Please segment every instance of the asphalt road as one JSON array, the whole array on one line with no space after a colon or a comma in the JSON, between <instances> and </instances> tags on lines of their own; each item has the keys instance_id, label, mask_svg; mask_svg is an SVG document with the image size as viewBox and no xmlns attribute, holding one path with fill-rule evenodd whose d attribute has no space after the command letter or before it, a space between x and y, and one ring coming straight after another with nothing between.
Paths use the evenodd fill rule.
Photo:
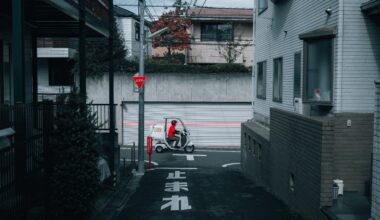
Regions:
<instances>
[{"instance_id":1,"label":"asphalt road","mask_svg":"<svg viewBox=\"0 0 380 220\"><path fill-rule=\"evenodd\" d=\"M263 220L276 220L299 219L290 213L286 206L281 203L281 202L246 178L241 172L240 167L240 151L197 151L192 154L187 155L182 152L178 152L168 151L161 154L154 153L153 160L156 165L143 176L137 189L131 197L120 214L118 219L123 220L195 220L204 220L221 219L232 220L236 219ZM123 150L122 157L128 155L130 151Z\"/></svg>"}]
</instances>

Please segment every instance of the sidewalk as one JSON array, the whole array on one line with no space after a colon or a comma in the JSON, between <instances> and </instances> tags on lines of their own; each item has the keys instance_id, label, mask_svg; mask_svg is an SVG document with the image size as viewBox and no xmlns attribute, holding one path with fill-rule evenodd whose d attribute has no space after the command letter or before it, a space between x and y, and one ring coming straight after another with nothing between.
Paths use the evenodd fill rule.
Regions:
<instances>
[{"instance_id":1,"label":"sidewalk","mask_svg":"<svg viewBox=\"0 0 380 220\"><path fill-rule=\"evenodd\" d=\"M95 220L109 220L116 219L122 210L129 199L133 194L137 188L142 177L142 176L135 175L131 173L130 175L125 175L121 177L119 185L113 190L110 189L105 191L98 200L95 205L95 211L90 219Z\"/></svg>"},{"instance_id":2,"label":"sidewalk","mask_svg":"<svg viewBox=\"0 0 380 220\"><path fill-rule=\"evenodd\" d=\"M370 217L370 204L367 198L358 193L352 192L345 192L343 196L336 201L332 207L327 208L323 208L322 211L326 214L329 219L334 220L368 220Z\"/></svg>"}]
</instances>

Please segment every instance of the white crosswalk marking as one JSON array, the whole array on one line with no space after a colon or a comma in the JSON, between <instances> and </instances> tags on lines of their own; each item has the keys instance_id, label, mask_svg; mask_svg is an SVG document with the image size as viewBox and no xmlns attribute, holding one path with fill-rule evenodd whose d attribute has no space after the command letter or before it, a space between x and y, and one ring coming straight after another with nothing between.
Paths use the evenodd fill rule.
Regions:
<instances>
[{"instance_id":1,"label":"white crosswalk marking","mask_svg":"<svg viewBox=\"0 0 380 220\"><path fill-rule=\"evenodd\" d=\"M196 160L193 158L198 157L207 157L207 155L199 154L173 154L173 156L185 156L188 161L192 161Z\"/></svg>"}]
</instances>

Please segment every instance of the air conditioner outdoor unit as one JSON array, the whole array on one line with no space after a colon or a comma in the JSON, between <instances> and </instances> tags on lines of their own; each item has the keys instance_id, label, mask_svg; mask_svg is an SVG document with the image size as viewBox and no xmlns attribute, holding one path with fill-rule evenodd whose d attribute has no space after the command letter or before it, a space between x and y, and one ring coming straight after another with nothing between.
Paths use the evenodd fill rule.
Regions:
<instances>
[{"instance_id":1,"label":"air conditioner outdoor unit","mask_svg":"<svg viewBox=\"0 0 380 220\"><path fill-rule=\"evenodd\" d=\"M303 114L303 109L304 107L302 102L302 98L294 98L293 103L294 108L294 112L301 114Z\"/></svg>"}]
</instances>

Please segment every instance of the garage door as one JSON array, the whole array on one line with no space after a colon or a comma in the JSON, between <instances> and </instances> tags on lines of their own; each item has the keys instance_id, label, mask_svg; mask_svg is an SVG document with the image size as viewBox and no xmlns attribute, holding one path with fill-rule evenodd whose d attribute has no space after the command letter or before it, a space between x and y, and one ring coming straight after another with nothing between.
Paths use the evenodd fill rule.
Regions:
<instances>
[{"instance_id":1,"label":"garage door","mask_svg":"<svg viewBox=\"0 0 380 220\"><path fill-rule=\"evenodd\" d=\"M192 140L196 146L218 146L222 147L235 146L240 146L240 139L241 123L251 118L252 116L250 103L228 103L214 104L174 103L145 103L145 136L149 135L150 126L156 124L163 123L163 117L176 117L181 118L190 132ZM123 118L123 145L130 145L134 142L137 143L138 135L138 103L124 103Z\"/></svg>"}]
</instances>

